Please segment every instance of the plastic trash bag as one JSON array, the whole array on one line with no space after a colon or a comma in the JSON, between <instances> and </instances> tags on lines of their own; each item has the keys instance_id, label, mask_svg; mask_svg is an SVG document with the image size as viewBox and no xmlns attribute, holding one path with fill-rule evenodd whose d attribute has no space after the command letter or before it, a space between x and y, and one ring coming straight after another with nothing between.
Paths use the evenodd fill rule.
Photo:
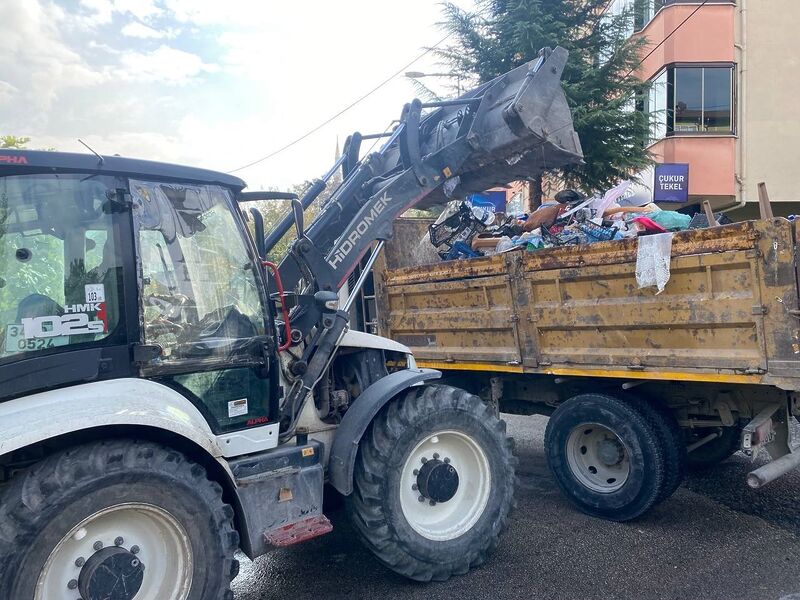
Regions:
<instances>
[{"instance_id":1,"label":"plastic trash bag","mask_svg":"<svg viewBox=\"0 0 800 600\"><path fill-rule=\"evenodd\" d=\"M638 239L636 269L636 279L638 288L657 287L658 291L656 295L663 292L670 277L670 268L672 237L672 232L653 235L641 236Z\"/></svg>"},{"instance_id":2,"label":"plastic trash bag","mask_svg":"<svg viewBox=\"0 0 800 600\"><path fill-rule=\"evenodd\" d=\"M663 210L648 216L653 220L667 230L684 230L688 228L691 221L691 216L672 211Z\"/></svg>"},{"instance_id":3,"label":"plastic trash bag","mask_svg":"<svg viewBox=\"0 0 800 600\"><path fill-rule=\"evenodd\" d=\"M596 197L592 199L590 206L597 214L602 216L604 211L616 203L619 199L625 195L632 183L631 181L623 181L620 184L609 190L600 198Z\"/></svg>"},{"instance_id":4,"label":"plastic trash bag","mask_svg":"<svg viewBox=\"0 0 800 600\"><path fill-rule=\"evenodd\" d=\"M500 237L500 239L496 247L496 252L499 253L505 252L514 248L514 244L511 239L507 236Z\"/></svg>"}]
</instances>

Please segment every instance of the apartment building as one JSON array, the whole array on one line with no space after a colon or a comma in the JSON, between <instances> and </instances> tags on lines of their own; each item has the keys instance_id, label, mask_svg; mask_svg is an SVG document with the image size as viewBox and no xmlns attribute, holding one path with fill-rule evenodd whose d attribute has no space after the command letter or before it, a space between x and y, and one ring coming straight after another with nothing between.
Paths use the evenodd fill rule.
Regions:
<instances>
[{"instance_id":1,"label":"apartment building","mask_svg":"<svg viewBox=\"0 0 800 600\"><path fill-rule=\"evenodd\" d=\"M646 37L647 43L639 73L642 79L650 82L649 91L636 109L650 112L654 122L649 148L659 164L643 177L657 190L670 182L668 174L687 173L688 188L681 199L691 204L707 199L716 207L740 206L731 216L744 219L757 214L757 183L765 181L777 215L800 214L800 42L796 34L800 18L800 0L711 0L692 2L669 0L612 0L608 10L613 14L631 8L635 16L630 35Z\"/></svg>"}]
</instances>

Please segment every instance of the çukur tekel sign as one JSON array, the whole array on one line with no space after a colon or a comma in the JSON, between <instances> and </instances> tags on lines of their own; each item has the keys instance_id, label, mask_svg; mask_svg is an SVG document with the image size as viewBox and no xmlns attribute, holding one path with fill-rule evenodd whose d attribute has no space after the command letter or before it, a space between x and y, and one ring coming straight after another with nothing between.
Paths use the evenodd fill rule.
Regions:
<instances>
[{"instance_id":1,"label":"\u00e7ukur tekel sign","mask_svg":"<svg viewBox=\"0 0 800 600\"><path fill-rule=\"evenodd\" d=\"M684 203L688 201L689 165L686 163L668 163L655 165L653 196L653 202L677 202Z\"/></svg>"}]
</instances>

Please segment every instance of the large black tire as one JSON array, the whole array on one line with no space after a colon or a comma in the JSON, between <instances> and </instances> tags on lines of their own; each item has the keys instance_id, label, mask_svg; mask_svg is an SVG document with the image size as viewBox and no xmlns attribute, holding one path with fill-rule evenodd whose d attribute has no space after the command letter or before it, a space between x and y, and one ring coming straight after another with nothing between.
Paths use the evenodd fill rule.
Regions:
<instances>
[{"instance_id":1,"label":"large black tire","mask_svg":"<svg viewBox=\"0 0 800 600\"><path fill-rule=\"evenodd\" d=\"M41 571L57 545L77 526L105 509L131 503L171 517L184 529L194 560L189 600L231 600L230 582L238 574L238 562L233 558L240 539L233 526L233 509L222 501L222 487L208 479L204 468L190 461L180 453L154 443L139 441L118 440L78 446L51 456L16 476L4 491L0 503L0 598L32 600ZM157 570L159 560L168 565L175 557L158 555L156 550L137 547L136 539L127 538L118 547L142 558L144 578ZM84 568L89 568L94 557L92 543L104 541L103 551L111 551L113 540L94 540L91 523L86 525L88 552L81 552ZM70 562L69 577L77 581L84 569ZM64 592L78 598L80 590L64 581ZM136 600L165 600L165 598L141 597L136 593ZM78 539L74 533L66 542Z\"/></svg>"},{"instance_id":2,"label":"large black tire","mask_svg":"<svg viewBox=\"0 0 800 600\"><path fill-rule=\"evenodd\" d=\"M513 455L513 441L507 437L505 425L479 397L451 386L429 385L415 388L404 396L390 402L375 419L361 441L355 467L354 492L347 500L348 512L358 534L379 560L395 572L417 581L446 580L452 575L465 573L471 568L482 564L496 547L513 504L516 459ZM401 482L416 463L415 453L439 432L449 432L443 443L461 436L484 452L486 472L490 473L490 485L484 486L486 499L482 509L475 509L475 521L451 539L434 539L417 531L404 512L401 493L416 493L405 489ZM430 454L431 463L444 470L449 465L456 469L461 485L455 496L437 504L428 499L420 503L420 510L438 506L440 511L464 501L464 492L482 493L464 482L474 481L476 474L454 460L450 463L445 453L441 456Z\"/></svg>"},{"instance_id":3,"label":"large black tire","mask_svg":"<svg viewBox=\"0 0 800 600\"><path fill-rule=\"evenodd\" d=\"M671 410L659 402L644 397L631 395L628 399L632 407L638 411L648 422L657 434L664 453L664 464L665 470L664 483L656 503L660 503L672 495L680 485L685 477L687 469L687 456L684 432L680 427Z\"/></svg>"},{"instance_id":4,"label":"large black tire","mask_svg":"<svg viewBox=\"0 0 800 600\"><path fill-rule=\"evenodd\" d=\"M549 468L562 491L577 508L590 515L614 521L626 521L638 518L663 497L666 477L665 454L658 428L641 408L637 409L631 402L603 394L582 394L574 397L560 405L549 419L545 435L545 451ZM581 466L571 466L569 455L573 451L583 456L590 456L581 441L581 435L596 435L603 430L609 432L609 438L617 437L612 448L617 454L617 463L609 464L609 468L620 468L627 461L628 473L608 481L607 487L602 481L596 480L594 489L587 484L598 473L598 469L589 463L581 481ZM607 445L602 451L593 446L592 450L608 456Z\"/></svg>"},{"instance_id":5,"label":"large black tire","mask_svg":"<svg viewBox=\"0 0 800 600\"><path fill-rule=\"evenodd\" d=\"M720 437L699 447L687 455L687 464L689 469L695 471L702 471L712 468L730 457L740 449L741 439L741 429L737 427L722 427ZM703 429L686 430L684 441L687 445L702 438L715 431L715 428L701 428Z\"/></svg>"}]
</instances>

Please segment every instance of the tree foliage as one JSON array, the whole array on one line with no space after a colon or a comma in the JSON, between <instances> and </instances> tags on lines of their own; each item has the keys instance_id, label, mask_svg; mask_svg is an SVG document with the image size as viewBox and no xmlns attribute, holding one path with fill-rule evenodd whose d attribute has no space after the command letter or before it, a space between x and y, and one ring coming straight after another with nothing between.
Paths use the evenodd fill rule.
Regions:
<instances>
[{"instance_id":1,"label":"tree foliage","mask_svg":"<svg viewBox=\"0 0 800 600\"><path fill-rule=\"evenodd\" d=\"M287 200L273 200L269 201L259 201L253 203L264 218L265 232L269 233L285 216L291 213L291 203ZM324 205L341 182L341 177L337 174L332 179L324 191L312 203L304 212L306 226L310 224L319 213ZM291 227L275 245L272 249L268 249L268 260L279 262L286 254L291 243L296 237L295 227ZM312 184L311 180L290 187L290 191L302 198Z\"/></svg>"},{"instance_id":2,"label":"tree foliage","mask_svg":"<svg viewBox=\"0 0 800 600\"><path fill-rule=\"evenodd\" d=\"M584 152L585 164L570 167L560 173L566 184L591 192L608 188L652 163L644 144L649 128L649 119L641 112L633 110L636 94L641 90L641 82L635 74L645 39L630 37L633 12L615 16L603 15L608 0L478 0L477 12L465 11L450 3L444 5L444 28L452 33L455 43L437 54L454 71L484 82L535 58L541 48L560 45L570 51L569 60L561 79Z\"/></svg>"},{"instance_id":3,"label":"tree foliage","mask_svg":"<svg viewBox=\"0 0 800 600\"><path fill-rule=\"evenodd\" d=\"M29 143L31 138L11 135L0 135L0 149L23 149Z\"/></svg>"}]
</instances>

